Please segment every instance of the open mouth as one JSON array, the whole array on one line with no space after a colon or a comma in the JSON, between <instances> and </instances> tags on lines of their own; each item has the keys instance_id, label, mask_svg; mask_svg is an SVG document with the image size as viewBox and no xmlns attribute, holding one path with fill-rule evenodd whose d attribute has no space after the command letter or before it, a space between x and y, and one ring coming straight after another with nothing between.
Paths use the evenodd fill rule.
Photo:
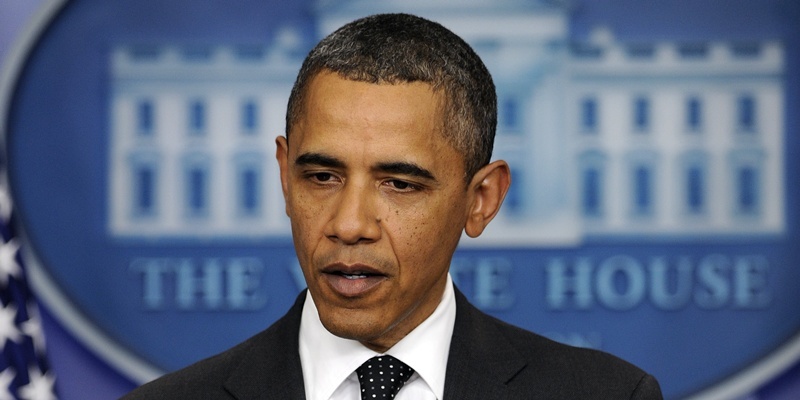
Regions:
<instances>
[{"instance_id":1,"label":"open mouth","mask_svg":"<svg viewBox=\"0 0 800 400\"><path fill-rule=\"evenodd\" d=\"M348 265L337 263L324 268L321 272L326 274L344 277L344 278L353 280L358 279L362 279L372 277L382 277L386 275L377 269L368 265L360 264Z\"/></svg>"},{"instance_id":2,"label":"open mouth","mask_svg":"<svg viewBox=\"0 0 800 400\"><path fill-rule=\"evenodd\" d=\"M351 280L367 278L367 276L369 275L360 273L350 274L341 273L341 275L347 279L351 279Z\"/></svg>"},{"instance_id":3,"label":"open mouth","mask_svg":"<svg viewBox=\"0 0 800 400\"><path fill-rule=\"evenodd\" d=\"M356 268L350 267L338 266L329 269L323 272L327 282L334 291L346 297L359 296L368 292L377 286L387 278L387 276L376 271L372 271L367 268Z\"/></svg>"}]
</instances>

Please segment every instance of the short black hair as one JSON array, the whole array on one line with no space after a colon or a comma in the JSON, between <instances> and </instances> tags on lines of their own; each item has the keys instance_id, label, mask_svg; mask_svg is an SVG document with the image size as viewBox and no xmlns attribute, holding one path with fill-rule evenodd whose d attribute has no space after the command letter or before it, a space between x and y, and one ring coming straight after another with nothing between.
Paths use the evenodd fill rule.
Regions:
<instances>
[{"instance_id":1,"label":"short black hair","mask_svg":"<svg viewBox=\"0 0 800 400\"><path fill-rule=\"evenodd\" d=\"M379 84L422 82L430 84L435 91L442 91L445 95L443 135L463 156L467 181L490 160L496 131L497 115L497 101L494 83L488 70L474 50L461 38L440 24L410 14L378 14L359 19L343 26L319 42L306 57L295 81L288 103L286 119L286 134L288 139L292 127L302 115L307 87L311 80L322 71L330 71L350 80Z\"/></svg>"}]
</instances>

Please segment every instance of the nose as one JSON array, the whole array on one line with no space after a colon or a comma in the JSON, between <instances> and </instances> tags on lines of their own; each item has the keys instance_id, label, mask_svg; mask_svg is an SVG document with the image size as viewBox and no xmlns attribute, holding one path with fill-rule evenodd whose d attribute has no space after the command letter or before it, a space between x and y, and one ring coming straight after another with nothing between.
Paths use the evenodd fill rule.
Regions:
<instances>
[{"instance_id":1,"label":"nose","mask_svg":"<svg viewBox=\"0 0 800 400\"><path fill-rule=\"evenodd\" d=\"M380 239L381 233L380 219L377 214L376 195L368 184L358 184L354 182L349 182L337 193L333 196L339 197L332 202L334 211L325 233L329 239L348 245L374 242Z\"/></svg>"}]
</instances>

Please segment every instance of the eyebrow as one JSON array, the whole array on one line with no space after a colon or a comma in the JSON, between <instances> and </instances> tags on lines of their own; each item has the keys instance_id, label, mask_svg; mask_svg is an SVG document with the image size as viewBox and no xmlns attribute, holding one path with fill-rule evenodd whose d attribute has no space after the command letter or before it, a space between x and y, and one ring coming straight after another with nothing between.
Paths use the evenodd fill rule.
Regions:
<instances>
[{"instance_id":1,"label":"eyebrow","mask_svg":"<svg viewBox=\"0 0 800 400\"><path fill-rule=\"evenodd\" d=\"M438 181L430 171L415 164L407 162L389 162L387 163L379 163L374 169L379 171L421 178L435 182Z\"/></svg>"},{"instance_id":2,"label":"eyebrow","mask_svg":"<svg viewBox=\"0 0 800 400\"><path fill-rule=\"evenodd\" d=\"M334 157L320 153L304 153L296 158L295 165L299 166L312 165L335 168L344 168L346 163Z\"/></svg>"},{"instance_id":3,"label":"eyebrow","mask_svg":"<svg viewBox=\"0 0 800 400\"><path fill-rule=\"evenodd\" d=\"M437 180L430 171L414 163L397 161L398 162L390 162L380 163L375 166L373 170L389 173L416 177L425 179L430 181L437 182ZM300 166L312 165L333 168L345 168L345 163L339 159L332 156L321 153L305 153L297 157L295 161L295 165Z\"/></svg>"}]
</instances>

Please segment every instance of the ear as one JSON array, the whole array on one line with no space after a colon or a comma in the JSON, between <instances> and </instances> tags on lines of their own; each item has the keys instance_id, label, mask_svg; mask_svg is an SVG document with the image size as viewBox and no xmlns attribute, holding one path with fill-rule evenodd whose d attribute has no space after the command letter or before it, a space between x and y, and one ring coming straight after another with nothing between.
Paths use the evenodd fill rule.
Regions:
<instances>
[{"instance_id":1,"label":"ear","mask_svg":"<svg viewBox=\"0 0 800 400\"><path fill-rule=\"evenodd\" d=\"M465 228L465 232L471 237L476 237L481 234L492 219L496 216L505 197L511 182L510 170L508 165L505 161L499 160L491 163L485 166L476 173L469 185L468 189L472 198L468 212Z\"/></svg>"},{"instance_id":2,"label":"ear","mask_svg":"<svg viewBox=\"0 0 800 400\"><path fill-rule=\"evenodd\" d=\"M275 141L276 143L276 158L279 166L281 186L285 202L287 216L289 213L288 188L288 177L289 173L288 166L288 142L285 136L278 136Z\"/></svg>"}]
</instances>

